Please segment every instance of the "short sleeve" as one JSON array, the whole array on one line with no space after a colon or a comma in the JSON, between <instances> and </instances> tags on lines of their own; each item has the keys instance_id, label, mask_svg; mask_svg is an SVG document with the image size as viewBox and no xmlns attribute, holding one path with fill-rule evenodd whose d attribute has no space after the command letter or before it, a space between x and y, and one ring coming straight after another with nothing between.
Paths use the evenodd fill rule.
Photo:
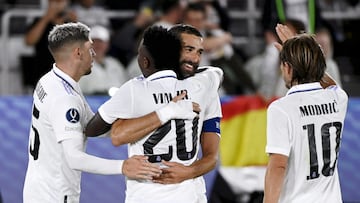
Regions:
<instances>
[{"instance_id":1,"label":"short sleeve","mask_svg":"<svg viewBox=\"0 0 360 203\"><path fill-rule=\"evenodd\" d=\"M51 123L50 124L55 129L53 129L56 136L57 141L59 142L66 139L77 137L83 137L83 128L87 120L87 115L84 109L84 104L78 97L70 95L66 95L68 96L60 97L55 99L50 110L49 119Z\"/></svg>"},{"instance_id":2,"label":"short sleeve","mask_svg":"<svg viewBox=\"0 0 360 203\"><path fill-rule=\"evenodd\" d=\"M216 91L218 90L222 82L223 78L223 72L221 68L209 66L207 66L202 69L199 70L201 71L194 76L199 75L197 74L205 76L208 80L211 87L212 88L216 89Z\"/></svg>"},{"instance_id":3,"label":"short sleeve","mask_svg":"<svg viewBox=\"0 0 360 203\"><path fill-rule=\"evenodd\" d=\"M109 124L111 124L116 121L119 117L124 119L129 118L130 115L132 115L133 109L133 88L131 81L129 81L120 87L117 91L114 96L110 98L110 99L100 106L98 111L100 115L105 122Z\"/></svg>"},{"instance_id":4,"label":"short sleeve","mask_svg":"<svg viewBox=\"0 0 360 203\"><path fill-rule=\"evenodd\" d=\"M267 136L266 153L270 153L281 154L287 156L289 156L291 146L289 136L290 138L289 131L289 122L287 114L277 106L272 103L269 107L267 111Z\"/></svg>"},{"instance_id":5,"label":"short sleeve","mask_svg":"<svg viewBox=\"0 0 360 203\"><path fill-rule=\"evenodd\" d=\"M205 115L204 120L206 120L217 117L220 118L222 117L222 113L221 106L220 98L217 92L214 92L210 98L209 97L209 101L205 109Z\"/></svg>"}]
</instances>

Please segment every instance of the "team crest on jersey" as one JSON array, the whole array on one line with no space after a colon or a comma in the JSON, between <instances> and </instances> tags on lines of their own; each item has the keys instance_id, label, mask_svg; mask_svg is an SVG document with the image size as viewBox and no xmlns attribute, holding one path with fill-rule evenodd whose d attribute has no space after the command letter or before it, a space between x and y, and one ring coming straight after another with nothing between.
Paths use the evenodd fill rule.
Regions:
<instances>
[{"instance_id":1,"label":"team crest on jersey","mask_svg":"<svg viewBox=\"0 0 360 203\"><path fill-rule=\"evenodd\" d=\"M73 108L70 108L66 113L66 119L71 123L75 123L79 122L80 118L80 115L77 109Z\"/></svg>"}]
</instances>

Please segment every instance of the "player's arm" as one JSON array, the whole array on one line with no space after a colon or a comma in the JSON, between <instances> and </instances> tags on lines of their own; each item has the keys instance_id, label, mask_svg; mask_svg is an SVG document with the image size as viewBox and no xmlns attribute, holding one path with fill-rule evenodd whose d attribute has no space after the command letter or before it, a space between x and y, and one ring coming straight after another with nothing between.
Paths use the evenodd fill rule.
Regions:
<instances>
[{"instance_id":1,"label":"player's arm","mask_svg":"<svg viewBox=\"0 0 360 203\"><path fill-rule=\"evenodd\" d=\"M161 176L154 179L154 181L163 184L178 183L188 179L194 178L205 174L215 168L218 158L218 152L220 137L220 119L222 115L221 112L221 105L217 90L221 82L222 78L222 72L220 68L214 67L209 67L205 69L202 69L201 73L196 74L207 74L211 71L213 76L212 78L211 73L208 78L211 82L212 87L209 89L213 91L208 99L211 101L205 109L205 113L204 114L206 119L203 123L203 127L202 132L200 136L200 140L202 151L202 157L194 162L189 166L185 166L181 164L174 162L169 162L163 161L163 164L168 166L168 168L163 168L163 172ZM193 76L196 77L197 75Z\"/></svg>"},{"instance_id":2,"label":"player's arm","mask_svg":"<svg viewBox=\"0 0 360 203\"><path fill-rule=\"evenodd\" d=\"M295 36L296 34L297 33L293 33L286 25L278 24L275 29L276 29L276 32L282 43L283 43L287 40ZM320 82L321 85L324 89L330 86L337 85L335 80L327 73L325 71L325 73ZM275 46L280 52L282 48L282 45L279 43L275 43Z\"/></svg>"},{"instance_id":3,"label":"player's arm","mask_svg":"<svg viewBox=\"0 0 360 203\"><path fill-rule=\"evenodd\" d=\"M324 75L320 81L321 86L325 89L328 87L332 86L337 85L336 81L326 72L325 71Z\"/></svg>"},{"instance_id":4,"label":"player's arm","mask_svg":"<svg viewBox=\"0 0 360 203\"><path fill-rule=\"evenodd\" d=\"M185 180L195 178L203 175L214 169L216 165L218 158L218 149L220 138L217 133L210 132L206 132L201 134L201 139L202 155L201 159L197 160L192 164L189 167L179 163L163 161L164 166L165 164L169 168L162 168L162 173L159 177L154 177L154 182L164 184L170 184L179 183Z\"/></svg>"},{"instance_id":5,"label":"player's arm","mask_svg":"<svg viewBox=\"0 0 360 203\"><path fill-rule=\"evenodd\" d=\"M121 146L119 145L135 142L156 129L162 125L161 121L155 111L151 113L146 115L138 118L132 119L119 119L113 123L111 130L111 136L112 144L115 146Z\"/></svg>"},{"instance_id":6,"label":"player's arm","mask_svg":"<svg viewBox=\"0 0 360 203\"><path fill-rule=\"evenodd\" d=\"M282 188L286 170L288 157L284 155L278 154L270 154L267 168L265 176L265 181L264 198L263 203L277 203L279 199L281 190Z\"/></svg>"},{"instance_id":7,"label":"player's arm","mask_svg":"<svg viewBox=\"0 0 360 203\"><path fill-rule=\"evenodd\" d=\"M111 128L111 124L109 124L102 119L102 118L98 111L90 120L87 124L85 128L85 135L89 137L96 137L101 135L110 131Z\"/></svg>"},{"instance_id":8,"label":"player's arm","mask_svg":"<svg viewBox=\"0 0 360 203\"><path fill-rule=\"evenodd\" d=\"M201 139L202 157L191 165L190 166L195 172L193 175L194 178L203 175L207 173L215 168L218 160L218 152L220 140L220 137L218 133L212 132L203 132L201 135Z\"/></svg>"},{"instance_id":9,"label":"player's arm","mask_svg":"<svg viewBox=\"0 0 360 203\"><path fill-rule=\"evenodd\" d=\"M122 144L134 142L157 128L161 126L161 121L155 112L146 115L138 118L130 119L117 119L113 124L109 124L102 119L102 118L98 111L92 118L87 125L85 129L85 135L89 137L95 137L107 132L111 130L112 138L113 145L118 146L122 145ZM127 138L125 140L119 139L123 137Z\"/></svg>"},{"instance_id":10,"label":"player's arm","mask_svg":"<svg viewBox=\"0 0 360 203\"><path fill-rule=\"evenodd\" d=\"M100 135L106 133L112 129L113 140L115 146L119 146L123 143L129 143L140 139L144 136L160 126L172 118L180 118L176 115L177 111L185 111L179 116L185 116L183 119L190 116L195 116L193 112L200 112L200 108L198 104L194 103L188 103L191 101L185 101L178 103L176 102L182 99L186 96L186 92L183 93L173 98L173 102L157 111L155 111L141 117L130 119L117 119L113 124L108 123L102 117L100 113L98 112L92 117L85 128L85 135L89 137L95 137ZM120 140L124 137L126 139L130 138L130 140ZM133 135L129 138L128 135ZM112 128L112 124L114 127Z\"/></svg>"},{"instance_id":11,"label":"player's arm","mask_svg":"<svg viewBox=\"0 0 360 203\"><path fill-rule=\"evenodd\" d=\"M83 139L80 137L74 137L76 138L66 139L61 142L66 160L72 170L77 170L91 173L107 175L122 174L128 177L134 179L142 179L151 180L153 176L158 176L161 172L161 171L158 165L147 162L147 157L143 156L134 156L126 160L116 160L106 159L87 154L83 150Z\"/></svg>"},{"instance_id":12,"label":"player's arm","mask_svg":"<svg viewBox=\"0 0 360 203\"><path fill-rule=\"evenodd\" d=\"M222 115L221 112L221 106L219 97L216 91L214 91L212 97L209 98L211 102L206 107L204 115L207 119L203 122L203 126L202 131L200 137L200 142L202 150L202 157L198 160L194 161L190 166L185 166L179 163L173 162L169 162L163 161L163 164L168 166L168 168L163 168L163 173L158 177L153 180L158 183L167 184L178 183L188 179L197 178L195 177L201 176L207 173L215 168L218 160L218 153L220 138L220 119ZM217 90L216 85L213 90Z\"/></svg>"},{"instance_id":13,"label":"player's arm","mask_svg":"<svg viewBox=\"0 0 360 203\"><path fill-rule=\"evenodd\" d=\"M111 131L111 137L113 145L118 146L123 145L121 144L131 143L141 139L168 121L172 119L192 119L200 113L200 108L198 104L187 100L180 100L186 96L186 92L173 99L170 103L163 107L142 117L131 119L118 119L113 125Z\"/></svg>"}]
</instances>

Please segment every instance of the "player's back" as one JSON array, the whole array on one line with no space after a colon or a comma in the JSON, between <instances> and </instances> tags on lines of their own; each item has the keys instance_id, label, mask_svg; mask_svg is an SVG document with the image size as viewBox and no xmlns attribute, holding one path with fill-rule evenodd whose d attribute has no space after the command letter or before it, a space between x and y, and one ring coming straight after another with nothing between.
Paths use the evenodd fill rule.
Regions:
<instances>
[{"instance_id":1,"label":"player's back","mask_svg":"<svg viewBox=\"0 0 360 203\"><path fill-rule=\"evenodd\" d=\"M183 81L180 81L170 75L166 74L167 71L160 71L143 80L132 80L120 88L114 97L121 95L129 97L122 103L118 103L117 106L131 106L128 110L122 109L117 115L121 118L130 118L137 117L151 112L164 106L183 91L187 92L185 99L190 100L199 104L200 108L206 106L209 101L209 96L216 92L218 88L219 81L214 82L213 77L207 75L203 76L193 77ZM179 119L175 120L171 120L153 132L136 142L129 145L129 156L136 154L148 154L150 162L159 163L163 160L177 162L186 165L192 164L197 158L200 147L200 135L204 118L208 116L205 111L201 111L198 117L191 120L185 120ZM197 198L205 196L205 184L202 177L197 178L184 181L178 184L171 184L167 185L157 184L147 181L143 182L134 180L127 180L127 193L126 202L191 202L197 202ZM214 80L221 80L219 77Z\"/></svg>"},{"instance_id":2,"label":"player's back","mask_svg":"<svg viewBox=\"0 0 360 203\"><path fill-rule=\"evenodd\" d=\"M322 89L319 84L313 83L312 84L302 85L302 88L297 89L291 89L286 96L273 103L269 108L280 108L287 118L290 148L288 164L283 190L279 202L320 202L333 202L335 203L342 202L341 197L340 185L337 168L337 164L344 121L347 108L348 97L344 91L338 87L334 86L328 89Z\"/></svg>"}]
</instances>

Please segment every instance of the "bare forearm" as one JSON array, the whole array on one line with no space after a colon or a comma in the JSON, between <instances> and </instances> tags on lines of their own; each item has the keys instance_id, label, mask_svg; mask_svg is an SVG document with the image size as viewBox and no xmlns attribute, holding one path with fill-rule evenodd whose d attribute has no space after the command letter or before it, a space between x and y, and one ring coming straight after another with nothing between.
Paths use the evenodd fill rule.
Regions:
<instances>
[{"instance_id":1,"label":"bare forearm","mask_svg":"<svg viewBox=\"0 0 360 203\"><path fill-rule=\"evenodd\" d=\"M193 172L191 178L197 177L205 174L214 169L217 163L218 159L218 148L220 140L220 138L218 134L211 132L206 132L201 134L201 141L202 151L203 155L202 158L194 162L190 167L191 167Z\"/></svg>"},{"instance_id":2,"label":"bare forearm","mask_svg":"<svg viewBox=\"0 0 360 203\"><path fill-rule=\"evenodd\" d=\"M270 172L270 171L266 173L265 184L264 203L276 203L278 202L282 186L283 178L280 174L284 172L284 170L277 168L279 169L273 169L275 170Z\"/></svg>"},{"instance_id":3,"label":"bare forearm","mask_svg":"<svg viewBox=\"0 0 360 203\"><path fill-rule=\"evenodd\" d=\"M91 119L88 123L85 129L85 135L89 137L96 137L109 132L111 128L111 124L106 123L102 118L99 113L96 113Z\"/></svg>"},{"instance_id":4,"label":"bare forearm","mask_svg":"<svg viewBox=\"0 0 360 203\"><path fill-rule=\"evenodd\" d=\"M156 113L152 111L152 113L146 115L142 117L131 119L120 119L116 121L113 125L111 129L111 137L113 145L118 146L125 144L134 142L142 138L162 125Z\"/></svg>"},{"instance_id":5,"label":"bare forearm","mask_svg":"<svg viewBox=\"0 0 360 203\"><path fill-rule=\"evenodd\" d=\"M279 199L280 195L283 185L284 178L287 165L287 159L285 156L277 155L270 155L273 156L278 156L276 157L270 157L269 163L267 169L265 177L265 182L264 199L263 203L277 203Z\"/></svg>"},{"instance_id":6,"label":"bare forearm","mask_svg":"<svg viewBox=\"0 0 360 203\"><path fill-rule=\"evenodd\" d=\"M321 85L324 89L330 86L336 85L336 81L326 72L325 72L323 77L322 78L320 82Z\"/></svg>"},{"instance_id":7,"label":"bare forearm","mask_svg":"<svg viewBox=\"0 0 360 203\"><path fill-rule=\"evenodd\" d=\"M45 16L44 16L26 33L25 38L25 43L30 46L31 46L37 43L45 30L48 23L49 23L49 19Z\"/></svg>"},{"instance_id":8,"label":"bare forearm","mask_svg":"<svg viewBox=\"0 0 360 203\"><path fill-rule=\"evenodd\" d=\"M212 156L206 156L208 157L203 157L203 158L196 161L190 166L192 169L192 174L188 174L191 175L186 179L195 178L204 175L212 170L216 167L217 160L218 160L216 155L216 157Z\"/></svg>"},{"instance_id":9,"label":"bare forearm","mask_svg":"<svg viewBox=\"0 0 360 203\"><path fill-rule=\"evenodd\" d=\"M118 119L113 125L111 131L111 136L113 145L118 146L123 144L132 143L141 139L170 120L173 119L192 119L198 114L194 112L200 112L200 108L198 104L190 101L184 100L180 100L186 96L186 92L183 93L175 97L170 103L159 109L155 111L141 117L130 119Z\"/></svg>"},{"instance_id":10,"label":"bare forearm","mask_svg":"<svg viewBox=\"0 0 360 203\"><path fill-rule=\"evenodd\" d=\"M169 162L163 161L162 163L167 167L163 168L163 172L160 177L155 178L155 182L162 184L170 184L179 183L183 181L201 176L207 173L215 168L218 158L218 151L219 137L216 133L212 133L204 133L201 135L202 139L202 151L203 153L202 158L196 161L189 166L185 166L182 164L174 162Z\"/></svg>"}]
</instances>

